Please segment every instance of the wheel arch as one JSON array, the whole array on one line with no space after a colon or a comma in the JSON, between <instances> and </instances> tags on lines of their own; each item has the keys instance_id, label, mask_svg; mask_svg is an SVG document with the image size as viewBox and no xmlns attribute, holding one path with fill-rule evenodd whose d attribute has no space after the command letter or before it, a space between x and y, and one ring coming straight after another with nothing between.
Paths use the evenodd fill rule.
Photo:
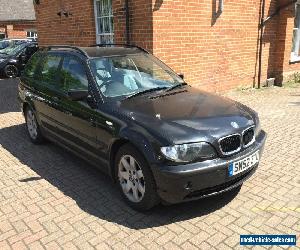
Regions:
<instances>
[{"instance_id":1,"label":"wheel arch","mask_svg":"<svg viewBox=\"0 0 300 250\"><path fill-rule=\"evenodd\" d=\"M7 61L7 65L10 64L11 65L15 65L15 67L18 63L18 60L15 58L11 58Z\"/></svg>"},{"instance_id":2,"label":"wheel arch","mask_svg":"<svg viewBox=\"0 0 300 250\"><path fill-rule=\"evenodd\" d=\"M116 140L115 140L111 146L110 148L109 157L109 162L110 174L113 180L115 181L116 179L114 168L115 167L114 165L116 157L116 155L120 148L126 144L131 144L129 140L124 138L120 138Z\"/></svg>"},{"instance_id":3,"label":"wheel arch","mask_svg":"<svg viewBox=\"0 0 300 250\"><path fill-rule=\"evenodd\" d=\"M153 149L148 140L143 136L136 132L132 131L128 131L126 137L125 134L121 137L113 142L110 148L109 155L109 164L111 177L115 180L116 180L116 178L114 168L115 158L117 153L120 148L126 144L129 144L137 150L145 159L149 165L151 165L150 163L154 161L155 159ZM128 139L130 138L135 138L133 139ZM151 171L152 171L151 167L150 167Z\"/></svg>"},{"instance_id":4,"label":"wheel arch","mask_svg":"<svg viewBox=\"0 0 300 250\"><path fill-rule=\"evenodd\" d=\"M25 113L26 109L30 107L30 105L26 102L25 101L22 105L22 112L25 117Z\"/></svg>"},{"instance_id":5,"label":"wheel arch","mask_svg":"<svg viewBox=\"0 0 300 250\"><path fill-rule=\"evenodd\" d=\"M114 145L115 154L112 154L115 162L117 157L121 157L125 154L128 154L128 150L132 152L136 161L137 159L143 171L144 178L146 178L147 190L142 199L143 200L136 203L131 202L128 197L125 198L126 195L123 190L122 194L128 204L135 209L142 211L148 210L160 202L160 198L157 192L157 185L154 177L153 170L150 165L147 156L141 147L141 145L137 145L133 140L133 142L127 139L121 139ZM115 168L116 166L113 164L111 169L113 169L114 177L113 179L115 183L119 182L117 176L117 172ZM127 150L123 150L121 154L115 153L123 147L123 146L127 146ZM118 184L121 191L122 189L121 184Z\"/></svg>"},{"instance_id":6,"label":"wheel arch","mask_svg":"<svg viewBox=\"0 0 300 250\"><path fill-rule=\"evenodd\" d=\"M26 121L26 115L25 113L27 108L33 109L32 110L34 113L36 118L39 125L41 126L41 122L38 114L37 113L37 112L33 103L29 97L26 97L22 104L22 112L25 119Z\"/></svg>"},{"instance_id":7,"label":"wheel arch","mask_svg":"<svg viewBox=\"0 0 300 250\"><path fill-rule=\"evenodd\" d=\"M25 112L27 108L31 108L35 113L36 111L33 104L31 103L29 102L31 101L25 100L22 105L22 111L24 116L25 116Z\"/></svg>"}]
</instances>

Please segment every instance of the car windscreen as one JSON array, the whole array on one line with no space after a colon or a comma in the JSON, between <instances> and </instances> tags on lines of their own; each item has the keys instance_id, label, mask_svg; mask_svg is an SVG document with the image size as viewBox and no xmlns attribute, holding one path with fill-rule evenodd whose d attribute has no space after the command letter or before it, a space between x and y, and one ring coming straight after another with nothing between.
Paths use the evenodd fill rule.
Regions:
<instances>
[{"instance_id":1,"label":"car windscreen","mask_svg":"<svg viewBox=\"0 0 300 250\"><path fill-rule=\"evenodd\" d=\"M22 50L29 44L25 43L20 43L22 44L17 44L13 46L10 46L0 51L0 53L6 54L9 55L15 55L17 54Z\"/></svg>"},{"instance_id":2,"label":"car windscreen","mask_svg":"<svg viewBox=\"0 0 300 250\"><path fill-rule=\"evenodd\" d=\"M0 41L0 50L2 50L10 46L10 45L9 41L3 40L5 41Z\"/></svg>"},{"instance_id":3,"label":"car windscreen","mask_svg":"<svg viewBox=\"0 0 300 250\"><path fill-rule=\"evenodd\" d=\"M168 88L183 83L183 80L174 72L159 60L150 54L142 53L132 54L91 59L90 64L92 72L100 89L104 96L109 97L119 97L123 96L125 97L149 90L154 89L159 89Z\"/></svg>"}]
</instances>

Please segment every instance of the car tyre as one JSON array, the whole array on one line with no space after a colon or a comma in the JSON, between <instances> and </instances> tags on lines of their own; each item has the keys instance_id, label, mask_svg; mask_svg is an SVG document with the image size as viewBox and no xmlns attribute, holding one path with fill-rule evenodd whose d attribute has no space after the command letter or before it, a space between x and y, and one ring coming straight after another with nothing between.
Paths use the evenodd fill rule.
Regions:
<instances>
[{"instance_id":1,"label":"car tyre","mask_svg":"<svg viewBox=\"0 0 300 250\"><path fill-rule=\"evenodd\" d=\"M25 118L27 131L30 139L34 144L41 144L43 141L44 143L44 138L42 134L38 123L34 112L30 107L27 107L25 111Z\"/></svg>"},{"instance_id":2,"label":"car tyre","mask_svg":"<svg viewBox=\"0 0 300 250\"><path fill-rule=\"evenodd\" d=\"M7 78L15 78L19 75L19 71L17 67L14 65L9 64L7 65L6 65L4 69L4 73Z\"/></svg>"},{"instance_id":3,"label":"car tyre","mask_svg":"<svg viewBox=\"0 0 300 250\"><path fill-rule=\"evenodd\" d=\"M118 186L123 198L128 205L134 209L140 211L145 211L150 209L159 203L159 199L157 193L156 184L151 170L147 162L141 153L132 146L130 144L126 144L120 148L116 156L115 161L115 174Z\"/></svg>"}]
</instances>

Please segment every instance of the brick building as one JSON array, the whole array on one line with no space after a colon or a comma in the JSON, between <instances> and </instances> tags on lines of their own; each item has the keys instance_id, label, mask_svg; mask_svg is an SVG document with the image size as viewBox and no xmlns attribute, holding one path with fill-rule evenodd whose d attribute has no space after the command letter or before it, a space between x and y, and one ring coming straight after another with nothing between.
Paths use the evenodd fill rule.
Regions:
<instances>
[{"instance_id":1,"label":"brick building","mask_svg":"<svg viewBox=\"0 0 300 250\"><path fill-rule=\"evenodd\" d=\"M292 0L198 0L98 0L35 0L39 3L35 5L40 45L61 44L80 45L84 46L102 42L126 43L127 41L145 47L178 72L184 73L187 82L195 86L213 91L219 91L239 86L249 86L256 85L258 80L260 43L260 31L259 26L261 18L268 19L263 30L261 70L262 82L268 78L275 77L278 84L282 82L282 77L300 69L298 53L300 36L298 29L300 25L300 1ZM125 8L127 3L129 8Z\"/></svg>"},{"instance_id":2,"label":"brick building","mask_svg":"<svg viewBox=\"0 0 300 250\"><path fill-rule=\"evenodd\" d=\"M0 39L5 38L36 38L37 34L36 29L36 21L33 2L32 0L0 0Z\"/></svg>"}]
</instances>

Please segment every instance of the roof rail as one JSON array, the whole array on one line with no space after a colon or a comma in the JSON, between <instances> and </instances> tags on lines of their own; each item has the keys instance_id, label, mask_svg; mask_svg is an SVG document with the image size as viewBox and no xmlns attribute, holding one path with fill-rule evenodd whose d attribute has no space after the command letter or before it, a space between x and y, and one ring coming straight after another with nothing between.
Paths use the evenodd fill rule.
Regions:
<instances>
[{"instance_id":1,"label":"roof rail","mask_svg":"<svg viewBox=\"0 0 300 250\"><path fill-rule=\"evenodd\" d=\"M149 54L149 53L150 52L145 49L141 47L140 46L127 44L110 43L108 44L96 44L89 46L92 47L99 47L114 46L119 46L131 48L136 48L145 52Z\"/></svg>"},{"instance_id":2,"label":"roof rail","mask_svg":"<svg viewBox=\"0 0 300 250\"><path fill-rule=\"evenodd\" d=\"M84 56L87 57L89 57L87 53L83 50L78 47L74 46L66 45L53 45L45 47L45 50L49 50L48 51L52 49L72 49L78 52Z\"/></svg>"}]
</instances>

